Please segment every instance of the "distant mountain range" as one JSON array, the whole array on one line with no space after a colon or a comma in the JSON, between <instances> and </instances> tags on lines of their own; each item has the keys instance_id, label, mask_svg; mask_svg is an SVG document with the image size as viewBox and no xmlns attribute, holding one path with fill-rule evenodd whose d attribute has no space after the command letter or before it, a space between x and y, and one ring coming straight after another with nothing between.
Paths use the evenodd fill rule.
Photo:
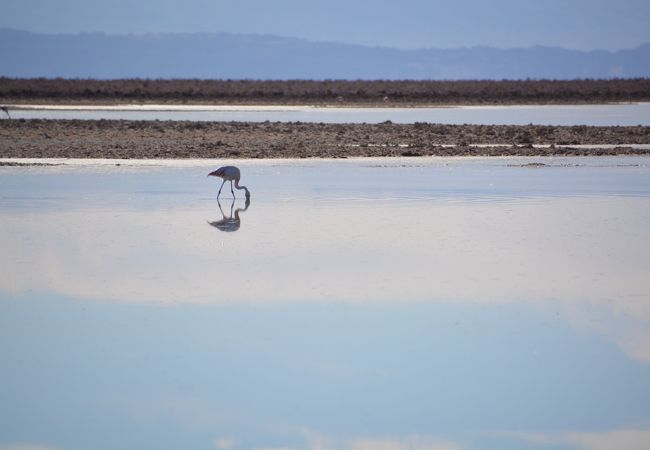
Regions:
<instances>
[{"instance_id":1,"label":"distant mountain range","mask_svg":"<svg viewBox=\"0 0 650 450\"><path fill-rule=\"evenodd\" d=\"M0 29L0 77L48 77L113 79L118 78L208 78L231 79L426 79L438 80L471 79L527 79L626 78L650 77L650 43L631 50L585 52L552 47L535 47L523 49L498 49L486 47L408 50L311 41L268 35L246 35L222 33L111 35L100 33L60 34L39 34L9 29Z\"/></svg>"}]
</instances>

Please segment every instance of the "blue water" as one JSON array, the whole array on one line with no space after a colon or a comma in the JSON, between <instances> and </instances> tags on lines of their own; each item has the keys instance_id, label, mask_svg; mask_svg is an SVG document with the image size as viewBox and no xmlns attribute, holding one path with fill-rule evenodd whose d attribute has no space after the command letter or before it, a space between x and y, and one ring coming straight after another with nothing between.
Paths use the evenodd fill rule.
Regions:
<instances>
[{"instance_id":1,"label":"blue water","mask_svg":"<svg viewBox=\"0 0 650 450\"><path fill-rule=\"evenodd\" d=\"M201 161L181 166L107 165L0 168L0 448L113 449L169 448L226 449L284 448L299 449L445 449L596 448L596 442L614 448L644 448L650 434L650 282L650 171L646 158L542 158L548 167L519 167L540 159L368 159L352 161L237 161L252 197L247 205L242 195L233 202L228 189L216 202L217 182L205 176L214 166ZM236 231L225 232L210 224L227 219L238 221Z\"/></svg>"}]
</instances>

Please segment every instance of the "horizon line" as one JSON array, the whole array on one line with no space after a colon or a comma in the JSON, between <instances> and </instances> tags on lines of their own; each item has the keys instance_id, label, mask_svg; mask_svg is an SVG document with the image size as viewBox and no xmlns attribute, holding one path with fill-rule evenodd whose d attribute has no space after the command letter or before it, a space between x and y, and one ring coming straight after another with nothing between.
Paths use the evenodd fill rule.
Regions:
<instances>
[{"instance_id":1,"label":"horizon line","mask_svg":"<svg viewBox=\"0 0 650 450\"><path fill-rule=\"evenodd\" d=\"M4 26L0 28L0 32L8 31L43 36L72 36L95 35L107 37L133 37L137 38L144 37L183 36L217 35L267 37L301 41L308 43L345 46L413 52L434 50L449 51L484 49L506 51L540 49L558 49L572 52L587 53L603 52L608 53L614 53L637 50L646 46L650 46L650 41L641 43L634 47L627 47L614 50L597 48L586 50L553 45L537 44L526 47L504 47L479 44L469 46L447 47L403 47L380 45L374 45L325 40L315 40L301 37L281 35L272 33L236 33L224 31L185 31L181 32L175 31L161 31L127 32L117 33L102 31L47 32L35 31Z\"/></svg>"}]
</instances>

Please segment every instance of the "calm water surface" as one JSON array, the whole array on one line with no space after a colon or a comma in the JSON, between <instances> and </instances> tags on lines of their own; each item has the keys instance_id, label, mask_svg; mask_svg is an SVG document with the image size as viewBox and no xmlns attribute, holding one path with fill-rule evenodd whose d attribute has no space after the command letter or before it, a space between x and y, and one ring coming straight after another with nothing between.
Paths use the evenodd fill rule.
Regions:
<instances>
[{"instance_id":1,"label":"calm water surface","mask_svg":"<svg viewBox=\"0 0 650 450\"><path fill-rule=\"evenodd\" d=\"M478 106L428 108L337 108L301 107L271 107L185 106L136 105L132 106L98 107L40 106L29 109L12 109L12 117L31 119L93 119L158 120L222 121L247 121L254 122L273 121L290 122L294 121L336 123L379 123L389 120L396 123L408 123L423 122L449 124L520 125L534 124L543 125L562 125L623 126L650 125L650 103L631 103L627 104L586 105L550 105Z\"/></svg>"},{"instance_id":2,"label":"calm water surface","mask_svg":"<svg viewBox=\"0 0 650 450\"><path fill-rule=\"evenodd\" d=\"M219 162L149 165L102 162L78 166L0 168L0 449L352 449L646 449L650 437L650 158L560 159L370 159L347 161L242 161L243 182L252 190L251 202L232 201L228 188L217 203L217 181L204 176ZM536 160L547 167L521 167Z\"/></svg>"}]
</instances>

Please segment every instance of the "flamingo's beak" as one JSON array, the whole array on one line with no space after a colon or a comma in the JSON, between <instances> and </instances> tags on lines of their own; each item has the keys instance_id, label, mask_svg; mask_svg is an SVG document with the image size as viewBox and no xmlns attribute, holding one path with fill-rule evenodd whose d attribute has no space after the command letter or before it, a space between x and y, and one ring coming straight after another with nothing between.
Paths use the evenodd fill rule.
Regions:
<instances>
[{"instance_id":1,"label":"flamingo's beak","mask_svg":"<svg viewBox=\"0 0 650 450\"><path fill-rule=\"evenodd\" d=\"M209 173L207 176L216 176L216 171L212 171L214 172Z\"/></svg>"}]
</instances>

